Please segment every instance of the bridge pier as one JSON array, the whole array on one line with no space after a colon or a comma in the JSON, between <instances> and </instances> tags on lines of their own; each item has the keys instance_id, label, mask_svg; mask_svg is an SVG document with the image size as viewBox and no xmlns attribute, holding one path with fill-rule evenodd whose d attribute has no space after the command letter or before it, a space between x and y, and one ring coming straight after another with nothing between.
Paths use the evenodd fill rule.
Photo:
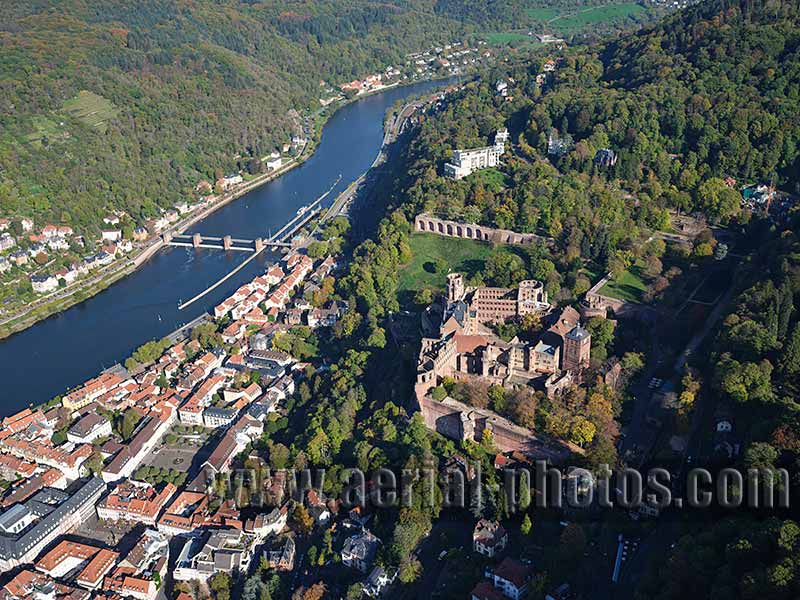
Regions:
<instances>
[{"instance_id":1,"label":"bridge pier","mask_svg":"<svg viewBox=\"0 0 800 600\"><path fill-rule=\"evenodd\" d=\"M262 251L264 247L264 243L262 237L261 239L260 237L255 239L254 244L254 248L257 253Z\"/></svg>"},{"instance_id":2,"label":"bridge pier","mask_svg":"<svg viewBox=\"0 0 800 600\"><path fill-rule=\"evenodd\" d=\"M162 239L164 243L169 244L172 240L172 233L170 232L164 232L166 233L162 234Z\"/></svg>"},{"instance_id":3,"label":"bridge pier","mask_svg":"<svg viewBox=\"0 0 800 600\"><path fill-rule=\"evenodd\" d=\"M199 248L202 242L202 236L198 233L194 233L192 237L192 243L194 248Z\"/></svg>"},{"instance_id":4,"label":"bridge pier","mask_svg":"<svg viewBox=\"0 0 800 600\"><path fill-rule=\"evenodd\" d=\"M232 239L230 235L227 235L223 237L223 249L228 252L231 248L232 244L231 238Z\"/></svg>"}]
</instances>

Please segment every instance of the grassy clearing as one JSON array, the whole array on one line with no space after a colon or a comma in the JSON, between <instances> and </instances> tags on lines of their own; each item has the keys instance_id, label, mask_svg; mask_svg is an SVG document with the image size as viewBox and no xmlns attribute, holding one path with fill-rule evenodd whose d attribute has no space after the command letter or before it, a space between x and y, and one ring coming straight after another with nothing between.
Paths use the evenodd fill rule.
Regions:
<instances>
[{"instance_id":1,"label":"grassy clearing","mask_svg":"<svg viewBox=\"0 0 800 600\"><path fill-rule=\"evenodd\" d=\"M416 291L426 288L440 291L445 289L447 272L462 272L468 278L483 271L486 261L493 252L498 251L516 254L519 247L511 245L494 246L490 243L442 236L429 233L413 233L409 243L412 253L412 260L400 269L398 296L400 304L407 307L413 305L413 298ZM438 261L446 267L440 271L435 270L434 265Z\"/></svg>"},{"instance_id":2,"label":"grassy clearing","mask_svg":"<svg viewBox=\"0 0 800 600\"><path fill-rule=\"evenodd\" d=\"M99 95L89 91L81 90L76 97L64 102L63 109L73 117L92 127L104 132L106 129L108 121L117 116L117 111L113 104L108 100Z\"/></svg>"},{"instance_id":3,"label":"grassy clearing","mask_svg":"<svg viewBox=\"0 0 800 600\"><path fill-rule=\"evenodd\" d=\"M620 24L629 18L643 15L649 10L636 2L618 2L620 3L582 8L530 7L526 12L529 19L538 24L534 29L563 36L575 35L602 24ZM484 32L487 42L493 45L534 46L542 46L538 42L536 37L528 36L528 29L517 29L510 31L498 31Z\"/></svg>"},{"instance_id":4,"label":"grassy clearing","mask_svg":"<svg viewBox=\"0 0 800 600\"><path fill-rule=\"evenodd\" d=\"M445 262L449 272L457 271L472 275L482 270L486 260L492 252L492 246L488 243L440 236L427 233L416 233L411 236L410 243L413 257L409 264L401 268L399 286L401 292L412 292L427 287L438 289L444 289L446 273L433 272L432 265L438 258Z\"/></svg>"},{"instance_id":5,"label":"grassy clearing","mask_svg":"<svg viewBox=\"0 0 800 600\"><path fill-rule=\"evenodd\" d=\"M538 21L546 22L558 17L563 13L560 9L553 7L534 7L527 9L526 14L532 19Z\"/></svg>"},{"instance_id":6,"label":"grassy clearing","mask_svg":"<svg viewBox=\"0 0 800 600\"><path fill-rule=\"evenodd\" d=\"M644 279L641 267L637 265L632 267L617 281L610 281L600 289L600 294L634 303L641 303L643 293L647 287Z\"/></svg>"},{"instance_id":7,"label":"grassy clearing","mask_svg":"<svg viewBox=\"0 0 800 600\"><path fill-rule=\"evenodd\" d=\"M581 10L576 13L563 13L550 22L550 26L562 34L569 35L578 33L594 25L614 21L620 21L646 12L645 8L635 3L623 3L599 6Z\"/></svg>"},{"instance_id":8,"label":"grassy clearing","mask_svg":"<svg viewBox=\"0 0 800 600\"><path fill-rule=\"evenodd\" d=\"M38 147L41 146L44 139L52 141L60 137L63 133L59 125L54 121L42 115L34 115L31 120L33 131L24 137L26 141Z\"/></svg>"},{"instance_id":9,"label":"grassy clearing","mask_svg":"<svg viewBox=\"0 0 800 600\"><path fill-rule=\"evenodd\" d=\"M487 168L476 172L473 176L482 180L487 189L497 194L509 185L509 178L502 172L495 168Z\"/></svg>"}]
</instances>

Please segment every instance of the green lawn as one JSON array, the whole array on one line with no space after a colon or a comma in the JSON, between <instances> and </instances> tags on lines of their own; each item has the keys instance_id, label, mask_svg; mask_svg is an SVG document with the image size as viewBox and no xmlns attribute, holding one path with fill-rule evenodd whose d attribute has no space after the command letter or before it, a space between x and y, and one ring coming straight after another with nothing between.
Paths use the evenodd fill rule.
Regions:
<instances>
[{"instance_id":1,"label":"green lawn","mask_svg":"<svg viewBox=\"0 0 800 600\"><path fill-rule=\"evenodd\" d=\"M81 90L77 96L64 102L63 109L72 116L80 120L87 125L98 129L102 131L106 129L108 120L114 118L117 112L113 104L108 100L99 95L89 91Z\"/></svg>"},{"instance_id":2,"label":"green lawn","mask_svg":"<svg viewBox=\"0 0 800 600\"><path fill-rule=\"evenodd\" d=\"M447 272L461 272L469 277L483 270L486 260L494 250L490 243L440 236L429 233L413 233L410 239L412 258L408 264L401 268L398 294L401 305L409 307L416 291L425 288L444 290L446 283ZM440 258L448 267L441 272L434 272L433 263ZM504 245L498 247L498 251L514 253L515 246Z\"/></svg>"},{"instance_id":3,"label":"green lawn","mask_svg":"<svg viewBox=\"0 0 800 600\"><path fill-rule=\"evenodd\" d=\"M558 8L552 7L534 7L527 9L526 13L533 20L546 22L559 16L561 12Z\"/></svg>"},{"instance_id":4,"label":"green lawn","mask_svg":"<svg viewBox=\"0 0 800 600\"><path fill-rule=\"evenodd\" d=\"M647 286L643 278L641 267L637 266L633 266L630 270L626 271L622 278L618 281L610 281L600 289L600 294L611 297L639 304L642 300L642 294L646 290Z\"/></svg>"},{"instance_id":5,"label":"green lawn","mask_svg":"<svg viewBox=\"0 0 800 600\"><path fill-rule=\"evenodd\" d=\"M636 2L621 2L614 4L577 8L535 7L529 8L526 12L530 19L546 25L563 35L569 35L578 33L593 25L613 21L620 21L629 17L644 13L647 9Z\"/></svg>"},{"instance_id":6,"label":"green lawn","mask_svg":"<svg viewBox=\"0 0 800 600\"><path fill-rule=\"evenodd\" d=\"M51 142L59 138L63 133L58 123L57 123L43 115L34 115L30 121L34 131L25 137L26 141L39 147L42 143L42 139L46 138Z\"/></svg>"},{"instance_id":7,"label":"green lawn","mask_svg":"<svg viewBox=\"0 0 800 600\"><path fill-rule=\"evenodd\" d=\"M630 17L641 16L649 10L636 2L622 1L614 4L578 8L532 7L526 10L526 14L533 21L537 23L535 30L563 36L578 34L601 24L610 23L620 24ZM528 28L523 29L518 26L514 30L506 31L494 31L484 32L487 42L493 45L540 46L535 36L527 36Z\"/></svg>"},{"instance_id":8,"label":"green lawn","mask_svg":"<svg viewBox=\"0 0 800 600\"><path fill-rule=\"evenodd\" d=\"M619 3L582 9L575 13L565 13L550 21L549 25L564 35L576 34L594 25L611 21L619 21L647 12L644 7L636 3Z\"/></svg>"},{"instance_id":9,"label":"green lawn","mask_svg":"<svg viewBox=\"0 0 800 600\"><path fill-rule=\"evenodd\" d=\"M511 184L510 178L502 172L495 168L486 168L477 171L464 180L468 181L477 179L483 182L484 186L490 191L494 193L499 193Z\"/></svg>"}]
</instances>

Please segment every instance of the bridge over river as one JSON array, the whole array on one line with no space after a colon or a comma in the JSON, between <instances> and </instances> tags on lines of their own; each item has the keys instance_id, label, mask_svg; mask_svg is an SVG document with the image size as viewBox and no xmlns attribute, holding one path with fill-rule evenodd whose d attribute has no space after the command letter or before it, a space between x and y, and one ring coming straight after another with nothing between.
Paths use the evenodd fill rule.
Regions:
<instances>
[{"instance_id":1,"label":"bridge over river","mask_svg":"<svg viewBox=\"0 0 800 600\"><path fill-rule=\"evenodd\" d=\"M309 205L301 207L292 219L282 227L274 234L269 235L266 239L259 237L252 239L234 238L230 235L219 237L204 235L200 233L186 234L164 234L163 241L172 246L213 249L218 249L226 251L243 251L258 254L267 248L275 249L290 248L298 244L291 241L294 235L307 223L321 212L321 203L342 179L341 173L328 190Z\"/></svg>"},{"instance_id":2,"label":"bridge over river","mask_svg":"<svg viewBox=\"0 0 800 600\"><path fill-rule=\"evenodd\" d=\"M183 246L169 245L156 252L134 272L95 296L0 342L0 361L13 377L6 377L0 392L0 416L9 415L33 403L43 402L95 376L104 369L127 358L135 348L146 342L166 335L208 311L242 284L263 272L269 263L279 259L284 247L274 243L292 244L292 237L271 240L272 247L265 242L273 237L268 232L277 230L297 215L298 209L323 193L340 173L343 177L331 194L335 198L370 167L381 148L385 112L397 102L448 85L451 81L440 81L395 88L357 100L336 112L326 124L314 154L301 165L220 208L184 233L200 234L201 242L216 246L218 238L231 237L231 251L227 252L213 248ZM188 299L216 284L215 288L186 308L181 299ZM246 254L234 248L250 246L233 240L253 240L252 251ZM265 240L264 249L258 254L255 249L256 238Z\"/></svg>"},{"instance_id":3,"label":"bridge over river","mask_svg":"<svg viewBox=\"0 0 800 600\"><path fill-rule=\"evenodd\" d=\"M258 238L252 241L253 247L251 256L215 283L204 290L178 306L179 310L183 310L215 289L232 277L267 248L289 248L303 245L303 241L292 243L288 242L301 228L321 212L321 203L341 180L341 174L331 187L326 192L307 207L302 207L293 218L277 232L265 240ZM230 250L233 239L229 236L222 238L204 238L198 233L191 235L193 248L209 247ZM203 245L203 239L214 240L222 240L222 245L209 244ZM249 240L237 240L241 242L249 242ZM174 245L183 245L182 241Z\"/></svg>"}]
</instances>

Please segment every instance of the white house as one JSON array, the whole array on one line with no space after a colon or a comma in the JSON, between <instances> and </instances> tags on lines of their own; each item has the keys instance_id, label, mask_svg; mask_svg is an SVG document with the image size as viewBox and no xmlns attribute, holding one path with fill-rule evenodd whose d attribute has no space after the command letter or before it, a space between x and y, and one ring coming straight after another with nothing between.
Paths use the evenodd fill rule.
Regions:
<instances>
[{"instance_id":1,"label":"white house","mask_svg":"<svg viewBox=\"0 0 800 600\"><path fill-rule=\"evenodd\" d=\"M58 287L58 282L57 278L51 275L34 275L30 277L33 290L38 293L47 293L56 290Z\"/></svg>"},{"instance_id":2,"label":"white house","mask_svg":"<svg viewBox=\"0 0 800 600\"><path fill-rule=\"evenodd\" d=\"M78 444L89 444L101 437L112 435L112 426L109 420L96 413L90 412L69 429L67 433L67 437L68 441Z\"/></svg>"},{"instance_id":3,"label":"white house","mask_svg":"<svg viewBox=\"0 0 800 600\"><path fill-rule=\"evenodd\" d=\"M495 567L487 567L485 571L485 575L491 582L495 590L500 591L504 596L513 600L520 600L525 595L528 590L533 571L531 567L507 556L500 564Z\"/></svg>"},{"instance_id":4,"label":"white house","mask_svg":"<svg viewBox=\"0 0 800 600\"><path fill-rule=\"evenodd\" d=\"M103 230L101 233L102 240L116 242L122 239L122 230Z\"/></svg>"}]
</instances>

